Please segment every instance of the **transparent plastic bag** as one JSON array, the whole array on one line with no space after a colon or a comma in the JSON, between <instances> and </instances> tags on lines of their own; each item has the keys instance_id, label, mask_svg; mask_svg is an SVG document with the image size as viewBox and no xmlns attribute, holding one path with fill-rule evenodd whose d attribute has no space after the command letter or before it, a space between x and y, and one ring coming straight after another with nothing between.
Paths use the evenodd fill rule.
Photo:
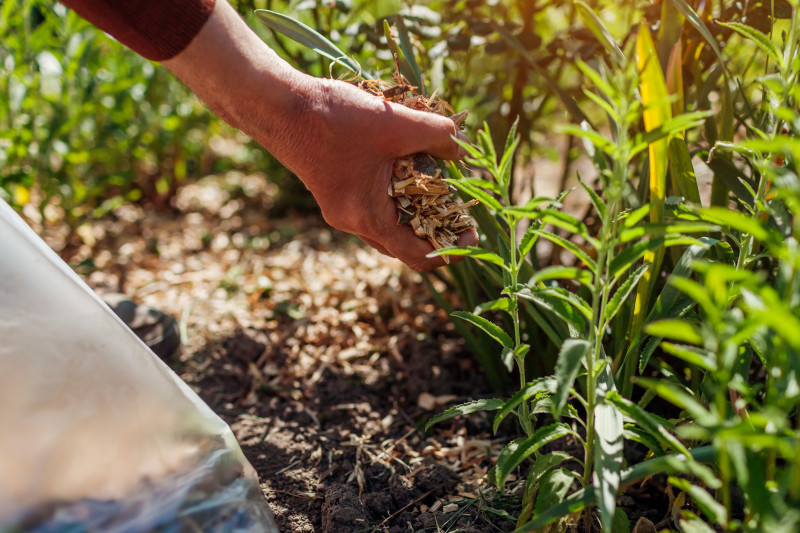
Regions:
<instances>
[{"instance_id":1,"label":"transparent plastic bag","mask_svg":"<svg viewBox=\"0 0 800 533\"><path fill-rule=\"evenodd\" d=\"M278 532L253 471L228 427L210 408L137 338L22 220L0 199L0 531L165 531L209 531Z\"/></svg>"}]
</instances>

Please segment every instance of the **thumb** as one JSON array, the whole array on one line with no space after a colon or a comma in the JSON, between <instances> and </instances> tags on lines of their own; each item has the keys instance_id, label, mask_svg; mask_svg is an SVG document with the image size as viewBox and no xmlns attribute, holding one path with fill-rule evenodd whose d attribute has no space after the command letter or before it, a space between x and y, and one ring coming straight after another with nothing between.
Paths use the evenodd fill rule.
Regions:
<instances>
[{"instance_id":1,"label":"thumb","mask_svg":"<svg viewBox=\"0 0 800 533\"><path fill-rule=\"evenodd\" d=\"M454 137L469 142L466 136L459 130L451 119L434 113L413 110L399 104L392 104L392 109L400 119L393 130L392 156L397 157L420 152L429 154L439 159L450 160L458 160L463 158L467 153L455 142Z\"/></svg>"}]
</instances>

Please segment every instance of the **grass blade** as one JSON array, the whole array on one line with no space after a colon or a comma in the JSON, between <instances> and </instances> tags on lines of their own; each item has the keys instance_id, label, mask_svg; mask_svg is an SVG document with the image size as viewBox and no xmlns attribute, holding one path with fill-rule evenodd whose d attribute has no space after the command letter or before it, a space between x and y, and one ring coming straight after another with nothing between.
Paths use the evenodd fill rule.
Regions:
<instances>
[{"instance_id":1,"label":"grass blade","mask_svg":"<svg viewBox=\"0 0 800 533\"><path fill-rule=\"evenodd\" d=\"M361 77L362 71L360 65L341 50L327 38L308 26L283 14L263 9L259 9L254 12L264 24L276 31L283 34L299 43L345 67Z\"/></svg>"},{"instance_id":2,"label":"grass blade","mask_svg":"<svg viewBox=\"0 0 800 533\"><path fill-rule=\"evenodd\" d=\"M625 59L624 55L610 33L596 14L587 4L580 0L576 0L575 5L578 9L579 14L588 28L595 36L601 44L609 53L616 63L621 66L625 63Z\"/></svg>"}]
</instances>

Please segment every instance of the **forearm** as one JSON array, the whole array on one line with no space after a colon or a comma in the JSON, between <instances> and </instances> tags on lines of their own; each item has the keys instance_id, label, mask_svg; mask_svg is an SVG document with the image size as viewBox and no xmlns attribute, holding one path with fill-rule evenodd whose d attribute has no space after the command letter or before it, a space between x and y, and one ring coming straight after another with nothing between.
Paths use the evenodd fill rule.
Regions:
<instances>
[{"instance_id":1,"label":"forearm","mask_svg":"<svg viewBox=\"0 0 800 533\"><path fill-rule=\"evenodd\" d=\"M292 130L301 127L297 122L307 104L315 80L291 67L283 60L254 33L225 0L218 0L207 22L187 47L175 57L163 62L166 67L191 88L193 92L226 122L250 135L281 160L292 140Z\"/></svg>"}]
</instances>

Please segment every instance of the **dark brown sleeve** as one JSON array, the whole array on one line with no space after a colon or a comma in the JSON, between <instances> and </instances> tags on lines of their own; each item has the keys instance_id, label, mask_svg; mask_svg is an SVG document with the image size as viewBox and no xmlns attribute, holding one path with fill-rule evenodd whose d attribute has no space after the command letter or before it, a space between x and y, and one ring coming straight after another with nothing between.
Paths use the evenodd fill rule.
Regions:
<instances>
[{"instance_id":1,"label":"dark brown sleeve","mask_svg":"<svg viewBox=\"0 0 800 533\"><path fill-rule=\"evenodd\" d=\"M62 3L99 28L149 60L160 61L172 58L184 49L197 34L209 17L215 4L215 0L62 0Z\"/></svg>"}]
</instances>

